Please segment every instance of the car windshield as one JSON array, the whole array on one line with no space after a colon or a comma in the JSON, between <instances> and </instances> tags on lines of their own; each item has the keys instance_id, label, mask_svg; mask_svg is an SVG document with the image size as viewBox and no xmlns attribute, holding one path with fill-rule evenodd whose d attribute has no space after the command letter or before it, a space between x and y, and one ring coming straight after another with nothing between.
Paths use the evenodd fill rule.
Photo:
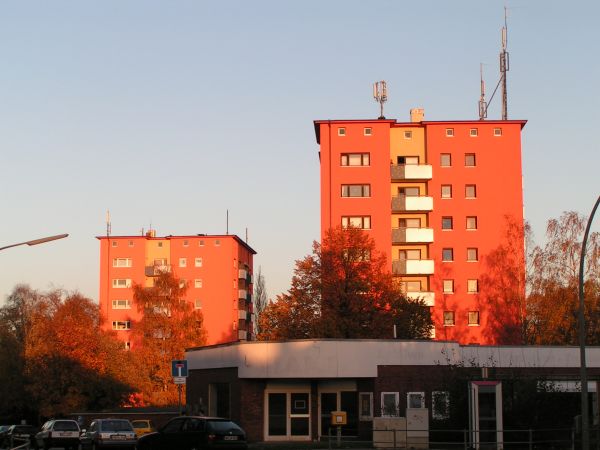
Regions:
<instances>
[{"instance_id":1,"label":"car windshield","mask_svg":"<svg viewBox=\"0 0 600 450\"><path fill-rule=\"evenodd\" d=\"M141 421L133 421L132 424L134 428L149 428L149 424L147 422Z\"/></svg>"},{"instance_id":2,"label":"car windshield","mask_svg":"<svg viewBox=\"0 0 600 450\"><path fill-rule=\"evenodd\" d=\"M101 431L133 431L131 424L126 420L108 420L102 422L100 427Z\"/></svg>"},{"instance_id":3,"label":"car windshield","mask_svg":"<svg viewBox=\"0 0 600 450\"><path fill-rule=\"evenodd\" d=\"M241 431L240 427L231 421L220 421L209 420L206 425L212 430L216 432Z\"/></svg>"},{"instance_id":4,"label":"car windshield","mask_svg":"<svg viewBox=\"0 0 600 450\"><path fill-rule=\"evenodd\" d=\"M79 431L79 428L77 423L73 421L57 421L54 425L54 430L59 431Z\"/></svg>"}]
</instances>

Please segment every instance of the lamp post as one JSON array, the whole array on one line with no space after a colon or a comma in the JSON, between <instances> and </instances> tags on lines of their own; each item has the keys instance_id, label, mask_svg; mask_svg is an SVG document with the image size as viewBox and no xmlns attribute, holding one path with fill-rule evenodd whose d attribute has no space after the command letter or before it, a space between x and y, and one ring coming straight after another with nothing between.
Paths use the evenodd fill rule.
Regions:
<instances>
[{"instance_id":1,"label":"lamp post","mask_svg":"<svg viewBox=\"0 0 600 450\"><path fill-rule=\"evenodd\" d=\"M2 247L0 247L0 251L13 247L24 245L32 246L42 244L48 242L65 238L69 236L68 234L59 234L61 235L56 235L42 238L23 242Z\"/></svg>"},{"instance_id":2,"label":"lamp post","mask_svg":"<svg viewBox=\"0 0 600 450\"><path fill-rule=\"evenodd\" d=\"M588 385L586 369L586 358L585 339L586 333L585 329L584 300L584 264L586 251L587 241L592 221L596 211L600 203L600 195L595 203L587 223L582 243L581 250L579 270L579 334L580 356L581 399L581 412L582 450L589 450L589 429L588 406Z\"/></svg>"}]
</instances>

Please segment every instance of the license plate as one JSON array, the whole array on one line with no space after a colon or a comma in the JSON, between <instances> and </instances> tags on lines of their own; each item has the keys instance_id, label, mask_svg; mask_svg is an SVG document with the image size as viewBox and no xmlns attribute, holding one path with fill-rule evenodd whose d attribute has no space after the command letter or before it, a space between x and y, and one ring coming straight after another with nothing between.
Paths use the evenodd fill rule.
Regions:
<instances>
[{"instance_id":1,"label":"license plate","mask_svg":"<svg viewBox=\"0 0 600 450\"><path fill-rule=\"evenodd\" d=\"M125 440L126 438L126 436L124 435L111 435L111 439L116 440Z\"/></svg>"},{"instance_id":2,"label":"license plate","mask_svg":"<svg viewBox=\"0 0 600 450\"><path fill-rule=\"evenodd\" d=\"M238 440L238 436L224 436L224 440Z\"/></svg>"},{"instance_id":3,"label":"license plate","mask_svg":"<svg viewBox=\"0 0 600 450\"><path fill-rule=\"evenodd\" d=\"M68 432L61 432L60 431L59 436L64 437L74 437L73 434L74 433Z\"/></svg>"}]
</instances>

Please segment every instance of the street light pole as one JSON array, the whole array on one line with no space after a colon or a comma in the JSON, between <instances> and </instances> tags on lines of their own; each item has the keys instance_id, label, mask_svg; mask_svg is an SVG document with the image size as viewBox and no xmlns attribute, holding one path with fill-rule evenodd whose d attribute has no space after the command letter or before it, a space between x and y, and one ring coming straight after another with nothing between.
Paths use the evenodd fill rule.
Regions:
<instances>
[{"instance_id":1,"label":"street light pole","mask_svg":"<svg viewBox=\"0 0 600 450\"><path fill-rule=\"evenodd\" d=\"M30 246L42 244L48 242L65 238L69 236L69 234L59 234L61 235L56 235L42 238L23 242L2 247L0 247L0 251L17 246L26 245Z\"/></svg>"},{"instance_id":2,"label":"street light pole","mask_svg":"<svg viewBox=\"0 0 600 450\"><path fill-rule=\"evenodd\" d=\"M586 366L586 355L585 340L586 332L585 328L584 301L584 264L586 251L587 241L592 221L596 211L600 203L600 196L599 196L591 212L585 231L581 247L579 271L579 334L580 356L581 399L582 450L589 450L589 428L588 405L588 386Z\"/></svg>"}]
</instances>

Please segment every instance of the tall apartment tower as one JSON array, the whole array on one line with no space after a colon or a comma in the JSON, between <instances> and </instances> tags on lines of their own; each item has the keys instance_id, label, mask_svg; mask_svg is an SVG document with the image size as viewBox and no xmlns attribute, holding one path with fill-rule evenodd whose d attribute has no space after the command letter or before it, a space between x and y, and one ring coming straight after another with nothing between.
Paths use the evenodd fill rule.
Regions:
<instances>
[{"instance_id":1,"label":"tall apartment tower","mask_svg":"<svg viewBox=\"0 0 600 450\"><path fill-rule=\"evenodd\" d=\"M131 337L131 330L141 317L133 300L133 284L152 287L154 277L164 270L172 271L177 278L187 283L186 299L203 312L203 325L207 333L207 345L252 339L253 329L252 290L253 256L257 253L236 235L201 235L157 237L152 230L142 236L98 236L100 243L100 310L105 329L114 330L128 349L135 345Z\"/></svg>"},{"instance_id":2,"label":"tall apartment tower","mask_svg":"<svg viewBox=\"0 0 600 450\"><path fill-rule=\"evenodd\" d=\"M522 172L521 167L521 132L526 120L482 121L425 121L423 109L412 109L410 122L398 122L394 120L318 120L314 122L317 142L320 146L321 214L321 233L337 226L355 226L365 229L375 241L378 249L387 255L390 270L411 298L421 297L431 309L435 327L432 334L436 339L485 344L497 341L489 331L492 319L498 321L498 311L485 304L480 291L480 281L486 270L485 257L502 243L505 224L508 218L518 225L523 226Z\"/></svg>"}]
</instances>

